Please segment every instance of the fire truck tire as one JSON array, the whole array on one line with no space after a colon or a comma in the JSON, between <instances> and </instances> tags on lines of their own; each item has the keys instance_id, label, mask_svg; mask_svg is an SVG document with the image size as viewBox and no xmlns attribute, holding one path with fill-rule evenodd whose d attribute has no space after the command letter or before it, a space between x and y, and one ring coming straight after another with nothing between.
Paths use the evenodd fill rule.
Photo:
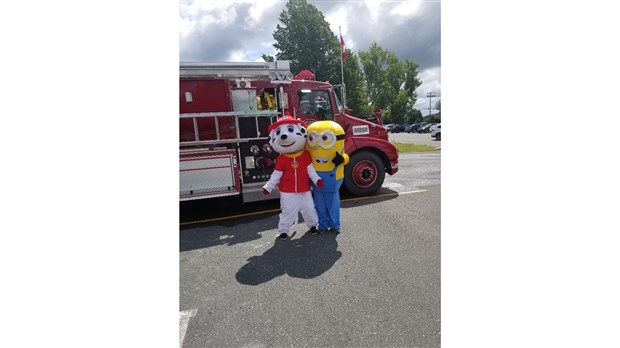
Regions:
<instances>
[{"instance_id":1,"label":"fire truck tire","mask_svg":"<svg viewBox=\"0 0 620 348\"><path fill-rule=\"evenodd\" d=\"M352 194L356 196L361 196L370 195L376 192L382 186L385 175L384 165L380 157L376 154L370 151L358 151L351 155L349 163L345 167L345 178L344 183L347 190Z\"/></svg>"}]
</instances>

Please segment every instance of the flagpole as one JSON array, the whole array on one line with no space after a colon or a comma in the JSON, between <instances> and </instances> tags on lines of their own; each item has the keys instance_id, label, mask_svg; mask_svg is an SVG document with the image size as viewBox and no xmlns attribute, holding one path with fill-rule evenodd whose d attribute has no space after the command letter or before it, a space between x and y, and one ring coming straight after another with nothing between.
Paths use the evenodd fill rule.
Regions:
<instances>
[{"instance_id":1,"label":"flagpole","mask_svg":"<svg viewBox=\"0 0 620 348\"><path fill-rule=\"evenodd\" d=\"M344 80L343 60L344 50L343 41L341 32L341 28L339 25L339 33L341 44L341 56L340 54L341 66L342 86L343 109L346 108L346 88Z\"/></svg>"}]
</instances>

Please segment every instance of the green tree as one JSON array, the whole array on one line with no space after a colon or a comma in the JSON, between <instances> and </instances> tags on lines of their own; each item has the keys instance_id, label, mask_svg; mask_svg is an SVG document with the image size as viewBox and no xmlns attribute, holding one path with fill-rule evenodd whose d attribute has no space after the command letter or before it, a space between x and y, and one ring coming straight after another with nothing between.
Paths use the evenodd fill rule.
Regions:
<instances>
[{"instance_id":1,"label":"green tree","mask_svg":"<svg viewBox=\"0 0 620 348\"><path fill-rule=\"evenodd\" d=\"M346 55L347 57L343 64L344 76L344 80L346 87L346 103L347 107L353 109L352 114L358 116L368 116L372 114L373 109L372 105L369 105L364 76L361 69L358 57L354 52L349 49L346 49ZM339 70L332 73L332 81L336 81L338 83L342 83L342 77ZM338 67L340 66L339 56L337 57L338 61L333 63Z\"/></svg>"},{"instance_id":2,"label":"green tree","mask_svg":"<svg viewBox=\"0 0 620 348\"><path fill-rule=\"evenodd\" d=\"M408 120L409 123L418 123L422 122L423 118L422 114L420 110L414 108L412 110Z\"/></svg>"},{"instance_id":3,"label":"green tree","mask_svg":"<svg viewBox=\"0 0 620 348\"><path fill-rule=\"evenodd\" d=\"M395 91L392 86L388 81L388 68L392 65L397 65L400 63L395 55L383 49L375 41L371 46L368 52L360 51L359 55L363 67L363 71L366 77L367 91L370 103L383 109L388 109L395 95ZM398 67L394 67L390 71L398 70Z\"/></svg>"},{"instance_id":4,"label":"green tree","mask_svg":"<svg viewBox=\"0 0 620 348\"><path fill-rule=\"evenodd\" d=\"M435 104L434 109L439 111L438 112L438 113L432 115L432 122L441 122L441 100L438 100Z\"/></svg>"},{"instance_id":5,"label":"green tree","mask_svg":"<svg viewBox=\"0 0 620 348\"><path fill-rule=\"evenodd\" d=\"M417 101L418 95L416 89L421 85L422 81L418 77L418 71L419 65L412 60L406 60L404 69L405 73L404 82L404 88L407 92L409 96L410 100L411 110L413 110L413 106Z\"/></svg>"},{"instance_id":6,"label":"green tree","mask_svg":"<svg viewBox=\"0 0 620 348\"><path fill-rule=\"evenodd\" d=\"M308 4L306 0L289 0L279 17L280 22L276 27L273 37L276 42L273 46L277 49L276 59L281 60L289 60L291 64L291 73L296 74L302 70L309 69L315 74L315 79L321 81L328 81L333 84L342 84L341 61L341 50L339 38L334 35L323 15L315 6ZM371 115L373 108L368 102L364 78L357 55L347 48L347 59L343 62L344 78L346 89L346 103L354 115ZM274 57L263 53L262 58L266 61L273 61Z\"/></svg>"},{"instance_id":7,"label":"green tree","mask_svg":"<svg viewBox=\"0 0 620 348\"><path fill-rule=\"evenodd\" d=\"M401 90L397 93L396 97L392 103L390 110L391 118L393 122L401 124L408 120L409 108L409 98L408 94L406 90Z\"/></svg>"},{"instance_id":8,"label":"green tree","mask_svg":"<svg viewBox=\"0 0 620 348\"><path fill-rule=\"evenodd\" d=\"M419 79L417 70L419 66L413 60L400 61L395 54L384 49L375 42L371 46L368 52L360 51L360 57L366 79L367 92L371 103L374 105L387 110L388 118L393 122L400 123L413 117L413 106L417 100L417 94L416 89L422 84Z\"/></svg>"},{"instance_id":9,"label":"green tree","mask_svg":"<svg viewBox=\"0 0 620 348\"><path fill-rule=\"evenodd\" d=\"M340 43L332 32L322 13L314 5L308 4L307 0L289 0L284 10L280 13L279 21L273 34L275 42L273 46L277 49L276 60L289 60L291 64L291 70L294 74L306 69L310 70L315 74L315 79L324 81L329 79L333 71L331 64L335 57L339 57Z\"/></svg>"}]
</instances>

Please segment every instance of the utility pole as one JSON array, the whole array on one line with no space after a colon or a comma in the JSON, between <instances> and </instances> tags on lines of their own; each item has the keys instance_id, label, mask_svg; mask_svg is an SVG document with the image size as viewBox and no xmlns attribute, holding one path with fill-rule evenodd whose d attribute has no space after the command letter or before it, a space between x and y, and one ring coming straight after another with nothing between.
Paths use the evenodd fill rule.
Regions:
<instances>
[{"instance_id":1,"label":"utility pole","mask_svg":"<svg viewBox=\"0 0 620 348\"><path fill-rule=\"evenodd\" d=\"M434 96L436 95L431 92L428 92L427 95L428 98L429 96L429 123L431 119L432 110L431 105L432 97L436 97Z\"/></svg>"}]
</instances>

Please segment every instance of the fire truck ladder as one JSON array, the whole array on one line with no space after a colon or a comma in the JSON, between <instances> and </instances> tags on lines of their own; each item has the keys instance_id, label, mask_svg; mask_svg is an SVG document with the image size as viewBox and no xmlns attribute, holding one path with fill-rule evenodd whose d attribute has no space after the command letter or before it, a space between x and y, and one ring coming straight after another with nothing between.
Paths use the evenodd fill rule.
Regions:
<instances>
[{"instance_id":1,"label":"fire truck ladder","mask_svg":"<svg viewBox=\"0 0 620 348\"><path fill-rule=\"evenodd\" d=\"M194 140L182 141L181 145L193 146L198 145L207 145L233 143L246 142L253 140L267 139L267 135L261 136L259 128L259 118L266 118L269 120L269 124L272 124L279 114L278 111L264 111L260 112L222 112L200 113L192 113L180 114L181 119L192 118L194 129ZM198 131L198 118L213 118L215 123L216 140L200 140L200 135ZM227 139L223 139L219 127L218 117L230 117L234 117L236 136L235 138ZM242 137L239 124L241 118L254 118L254 122L256 131L256 137Z\"/></svg>"},{"instance_id":2,"label":"fire truck ladder","mask_svg":"<svg viewBox=\"0 0 620 348\"><path fill-rule=\"evenodd\" d=\"M220 63L202 63L180 62L180 77L212 77L235 78L249 81L259 79L269 78L272 83L289 83L294 77L290 70L290 62L286 60L273 62L256 62L234 63L230 62Z\"/></svg>"}]
</instances>

